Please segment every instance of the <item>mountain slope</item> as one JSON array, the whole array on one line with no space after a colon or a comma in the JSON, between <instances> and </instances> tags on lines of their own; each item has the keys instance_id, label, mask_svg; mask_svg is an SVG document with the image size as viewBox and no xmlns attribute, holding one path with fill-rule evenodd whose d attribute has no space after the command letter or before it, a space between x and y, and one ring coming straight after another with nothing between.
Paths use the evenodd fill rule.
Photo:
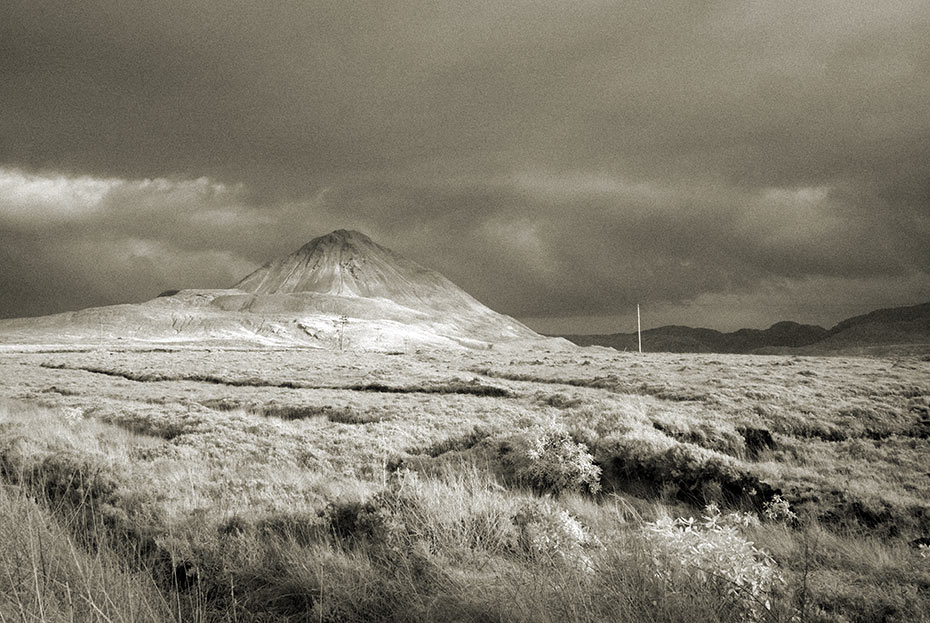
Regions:
<instances>
[{"instance_id":1,"label":"mountain slope","mask_svg":"<svg viewBox=\"0 0 930 623\"><path fill-rule=\"evenodd\" d=\"M326 316L344 316L371 321L388 320L404 325L428 325L432 331L457 339L491 342L515 339L539 339L539 335L514 319L489 309L439 273L428 269L372 241L369 237L356 231L338 230L311 241L293 253L271 261L236 284L235 289L247 294L231 294L218 298L214 305L226 310L275 314L314 313Z\"/></svg>"},{"instance_id":2,"label":"mountain slope","mask_svg":"<svg viewBox=\"0 0 930 623\"><path fill-rule=\"evenodd\" d=\"M857 326L868 325L888 325L917 323L909 326L919 327L930 318L930 302L911 306L880 309L844 320L839 323L830 330L833 335Z\"/></svg>"},{"instance_id":3,"label":"mountain slope","mask_svg":"<svg viewBox=\"0 0 930 623\"><path fill-rule=\"evenodd\" d=\"M314 239L292 254L271 261L236 284L235 288L258 295L291 294L306 292L332 296L388 299L403 305L448 310L464 305L476 309L484 306L439 273L428 269L376 243L359 231L337 230L327 235Z\"/></svg>"},{"instance_id":4,"label":"mountain slope","mask_svg":"<svg viewBox=\"0 0 930 623\"><path fill-rule=\"evenodd\" d=\"M883 354L917 352L926 353L930 348L930 302L918 305L881 309L841 321L831 329L828 336L807 349L814 354L854 353Z\"/></svg>"},{"instance_id":5,"label":"mountain slope","mask_svg":"<svg viewBox=\"0 0 930 623\"><path fill-rule=\"evenodd\" d=\"M244 278L232 289L168 291L146 303L101 307L43 317L0 321L0 343L63 343L129 340L144 342L238 342L330 348L335 346L371 349L399 349L409 345L486 347L501 342L544 339L518 321L487 308L446 278L379 245L360 232L339 230L311 241L292 254L274 260Z\"/></svg>"}]
</instances>

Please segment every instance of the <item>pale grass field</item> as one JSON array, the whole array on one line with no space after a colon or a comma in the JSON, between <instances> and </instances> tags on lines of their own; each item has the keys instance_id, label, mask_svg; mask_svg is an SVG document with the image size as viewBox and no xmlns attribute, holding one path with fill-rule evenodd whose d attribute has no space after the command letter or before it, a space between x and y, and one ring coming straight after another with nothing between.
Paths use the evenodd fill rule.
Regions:
<instances>
[{"instance_id":1,"label":"pale grass field","mask_svg":"<svg viewBox=\"0 0 930 623\"><path fill-rule=\"evenodd\" d=\"M915 540L930 537L930 363L919 356L880 358L634 354L597 349L396 353L234 350L88 350L76 352L7 352L0 356L0 471L3 477L0 620L328 621L713 621L718 620L927 621L930 610L930 560ZM700 517L707 502L760 520L721 535L769 553L781 579L759 600L722 577L728 556L705 568L664 576L642 528L664 517ZM538 439L560 439L561 465L526 457ZM777 493L787 499L798 520L768 520L760 513ZM566 476L582 461L600 470L600 490Z\"/></svg>"}]
</instances>

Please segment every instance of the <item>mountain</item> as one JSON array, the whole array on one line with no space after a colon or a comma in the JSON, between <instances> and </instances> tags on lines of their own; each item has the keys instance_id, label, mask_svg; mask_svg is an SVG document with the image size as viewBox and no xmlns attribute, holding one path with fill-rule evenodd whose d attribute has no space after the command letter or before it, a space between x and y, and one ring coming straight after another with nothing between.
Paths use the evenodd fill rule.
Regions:
<instances>
[{"instance_id":1,"label":"mountain","mask_svg":"<svg viewBox=\"0 0 930 623\"><path fill-rule=\"evenodd\" d=\"M877 310L841 321L830 331L834 334L865 325L907 326L922 331L927 328L927 322L930 318L930 302L911 306L892 308L885 308Z\"/></svg>"},{"instance_id":2,"label":"mountain","mask_svg":"<svg viewBox=\"0 0 930 623\"><path fill-rule=\"evenodd\" d=\"M649 352L801 354L810 355L833 354L887 354L926 353L930 348L930 303L911 306L882 309L841 321L831 329L785 321L777 323L765 330L745 329L727 333L709 329L680 326L668 326L642 331L643 350ZM561 336L580 346L596 345L606 346L621 350L637 350L637 333L617 333L605 335L569 335Z\"/></svg>"},{"instance_id":3,"label":"mountain","mask_svg":"<svg viewBox=\"0 0 930 623\"><path fill-rule=\"evenodd\" d=\"M234 288L260 296L297 294L307 292L325 296L388 300L412 309L444 311L464 311L483 313L488 309L439 273L428 269L376 243L359 231L337 230L327 235L314 239L293 253L269 262L237 283Z\"/></svg>"},{"instance_id":4,"label":"mountain","mask_svg":"<svg viewBox=\"0 0 930 623\"><path fill-rule=\"evenodd\" d=\"M876 355L893 354L927 354L930 350L930 302L918 305L881 309L841 321L831 329L827 337L805 349L812 354L872 354Z\"/></svg>"},{"instance_id":5,"label":"mountain","mask_svg":"<svg viewBox=\"0 0 930 623\"><path fill-rule=\"evenodd\" d=\"M360 232L339 230L312 240L291 254L270 261L229 289L168 291L145 303L102 307L37 318L0 320L0 343L56 343L131 341L142 342L247 343L332 348L395 350L411 346L462 347L485 347L513 341L545 339L517 321L486 307L443 276L380 245Z\"/></svg>"},{"instance_id":6,"label":"mountain","mask_svg":"<svg viewBox=\"0 0 930 623\"><path fill-rule=\"evenodd\" d=\"M726 333L711 329L680 326L667 326L643 331L643 350L649 352L746 353L767 347L795 347L813 344L827 336L829 332L821 327L784 321L775 324L766 330L746 329ZM609 346L619 350L638 350L637 333L618 333L607 335L567 335L563 337L579 345L598 345Z\"/></svg>"}]
</instances>

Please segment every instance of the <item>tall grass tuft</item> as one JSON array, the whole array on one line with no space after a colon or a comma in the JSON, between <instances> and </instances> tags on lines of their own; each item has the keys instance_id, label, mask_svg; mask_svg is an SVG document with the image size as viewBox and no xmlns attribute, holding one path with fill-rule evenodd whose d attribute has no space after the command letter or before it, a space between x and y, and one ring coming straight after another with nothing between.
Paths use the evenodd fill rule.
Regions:
<instances>
[{"instance_id":1,"label":"tall grass tuft","mask_svg":"<svg viewBox=\"0 0 930 623\"><path fill-rule=\"evenodd\" d=\"M67 518L53 511L47 499L31 497L18 487L3 485L0 489L0 583L4 588L0 593L0 621L14 621L161 622L175 620L171 605L148 572L138 564L132 543L94 538L97 546L90 550L81 543L88 538L76 538Z\"/></svg>"}]
</instances>

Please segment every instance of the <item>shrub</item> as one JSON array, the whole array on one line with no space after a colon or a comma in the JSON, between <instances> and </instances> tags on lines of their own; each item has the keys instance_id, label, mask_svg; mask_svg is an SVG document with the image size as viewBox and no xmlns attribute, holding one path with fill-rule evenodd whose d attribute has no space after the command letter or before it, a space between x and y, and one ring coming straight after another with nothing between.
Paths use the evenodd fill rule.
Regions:
<instances>
[{"instance_id":1,"label":"shrub","mask_svg":"<svg viewBox=\"0 0 930 623\"><path fill-rule=\"evenodd\" d=\"M440 440L423 449L410 450L414 454L425 454L431 457L437 457L447 452L468 450L472 448L480 442L491 435L490 431L480 426L474 426L470 431Z\"/></svg>"},{"instance_id":2,"label":"shrub","mask_svg":"<svg viewBox=\"0 0 930 623\"><path fill-rule=\"evenodd\" d=\"M669 437L683 443L689 443L713 451L734 456L742 456L746 451L746 443L743 438L736 430L716 423L712 424L705 422L689 422L683 419L664 421L653 421L652 426Z\"/></svg>"},{"instance_id":3,"label":"shrub","mask_svg":"<svg viewBox=\"0 0 930 623\"><path fill-rule=\"evenodd\" d=\"M773 521L791 523L798 520L798 516L791 510L789 502L780 495L776 494L767 502L763 506L763 514L768 521Z\"/></svg>"},{"instance_id":4,"label":"shrub","mask_svg":"<svg viewBox=\"0 0 930 623\"><path fill-rule=\"evenodd\" d=\"M541 398L541 402L546 405L561 409L565 409L577 407L583 403L582 399L574 396L570 397L562 393L557 393Z\"/></svg>"},{"instance_id":5,"label":"shrub","mask_svg":"<svg viewBox=\"0 0 930 623\"><path fill-rule=\"evenodd\" d=\"M547 500L533 500L523 505L512 519L518 530L518 542L521 550L533 559L568 565L584 571L593 571L592 562L586 551L599 545L596 537L592 537L575 517Z\"/></svg>"},{"instance_id":6,"label":"shrub","mask_svg":"<svg viewBox=\"0 0 930 623\"><path fill-rule=\"evenodd\" d=\"M718 505L712 503L707 505L704 510L704 517L709 517L716 518L716 523L725 527L730 527L738 529L754 527L758 527L762 524L756 514L749 512L741 512L739 511L722 514Z\"/></svg>"},{"instance_id":7,"label":"shrub","mask_svg":"<svg viewBox=\"0 0 930 623\"><path fill-rule=\"evenodd\" d=\"M759 621L771 607L771 596L783 581L775 562L769 555L755 546L740 534L736 525L742 521L740 515L733 514L721 516L718 509L710 505L701 520L664 518L644 525L643 533L655 567L656 576L664 583L669 591L694 590L710 590L725 594L742 613L744 620Z\"/></svg>"},{"instance_id":8,"label":"shrub","mask_svg":"<svg viewBox=\"0 0 930 623\"><path fill-rule=\"evenodd\" d=\"M585 486L590 492L595 493L600 490L600 468L595 465L592 457L585 445L574 441L565 429L553 424L543 428L532 430L514 439L511 446L504 446L503 450L507 452L506 461L512 468L517 478L540 492L557 493L568 490L577 490Z\"/></svg>"},{"instance_id":9,"label":"shrub","mask_svg":"<svg viewBox=\"0 0 930 623\"><path fill-rule=\"evenodd\" d=\"M328 526L332 534L339 539L346 541L371 541L378 543L387 541L394 527L390 514L390 510L384 508L384 500L376 497L368 501L348 501L331 503L319 514Z\"/></svg>"},{"instance_id":10,"label":"shrub","mask_svg":"<svg viewBox=\"0 0 930 623\"><path fill-rule=\"evenodd\" d=\"M764 502L770 500L778 491L752 474L742 469L728 457L695 446L676 443L666 438L625 436L601 449L598 457L605 470L605 480L618 489L649 490L657 491L669 486L678 500L691 504L702 505L711 502L722 502L730 505L748 507L755 511L760 511Z\"/></svg>"}]
</instances>

